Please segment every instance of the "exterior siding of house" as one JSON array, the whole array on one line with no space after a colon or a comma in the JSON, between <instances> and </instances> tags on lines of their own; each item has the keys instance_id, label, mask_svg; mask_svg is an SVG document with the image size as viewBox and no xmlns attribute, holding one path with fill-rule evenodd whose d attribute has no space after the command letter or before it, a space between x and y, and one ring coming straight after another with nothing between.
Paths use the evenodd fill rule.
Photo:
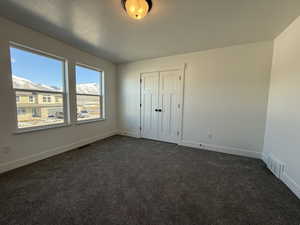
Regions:
<instances>
[{"instance_id":1,"label":"exterior siding of house","mask_svg":"<svg viewBox=\"0 0 300 225\"><path fill-rule=\"evenodd\" d=\"M63 96L58 94L33 93L23 92L18 92L16 95L17 106L18 112L18 121L21 122L31 121L35 120L46 119L50 116L55 116L56 111L57 112L62 112L63 108Z\"/></svg>"}]
</instances>

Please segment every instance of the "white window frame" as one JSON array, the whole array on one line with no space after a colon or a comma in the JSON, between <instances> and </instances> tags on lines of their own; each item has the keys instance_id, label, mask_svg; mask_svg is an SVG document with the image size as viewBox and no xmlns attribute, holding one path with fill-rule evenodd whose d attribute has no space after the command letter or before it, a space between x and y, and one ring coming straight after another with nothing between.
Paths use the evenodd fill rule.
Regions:
<instances>
[{"instance_id":1,"label":"white window frame","mask_svg":"<svg viewBox=\"0 0 300 225\"><path fill-rule=\"evenodd\" d=\"M105 104L106 106L105 99L105 75L104 71L96 67L87 65L82 63L77 63L79 62L75 63L75 83L76 95L75 93L76 101L76 123L78 124L82 124L106 120L106 115ZM101 83L101 87L98 88L100 88L99 95L89 94L78 94L77 91L77 81L76 66L79 66L84 68L93 70L99 72L99 76L101 76L101 80L99 79ZM77 113L77 97L78 95L83 96L93 96L100 97L100 108L99 110L102 117L94 119L78 120Z\"/></svg>"},{"instance_id":2,"label":"white window frame","mask_svg":"<svg viewBox=\"0 0 300 225\"><path fill-rule=\"evenodd\" d=\"M16 120L15 126L16 132L14 133L22 133L35 131L44 130L52 128L64 127L70 125L70 114L68 104L69 106L69 101L67 87L68 75L67 71L68 63L67 59L64 58L41 50L36 49L14 42L9 42L9 48L15 48L32 53L38 55L50 58L61 61L63 65L62 67L63 79L62 90L61 92L57 91L47 91L28 89L20 89L12 87L13 90L15 95L15 100L16 98L16 93L18 92L22 92L48 94L59 94L63 96L63 106L64 120L62 123L46 125L21 128L18 126L17 101L15 101L15 122ZM12 73L11 75L11 79L13 79ZM11 61L9 65L12 65Z\"/></svg>"}]
</instances>

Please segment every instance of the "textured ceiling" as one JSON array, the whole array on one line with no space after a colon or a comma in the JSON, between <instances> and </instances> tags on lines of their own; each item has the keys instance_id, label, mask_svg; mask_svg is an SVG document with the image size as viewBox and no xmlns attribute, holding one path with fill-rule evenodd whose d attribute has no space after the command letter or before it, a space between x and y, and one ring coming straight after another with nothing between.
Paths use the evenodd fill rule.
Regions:
<instances>
[{"instance_id":1,"label":"textured ceiling","mask_svg":"<svg viewBox=\"0 0 300 225\"><path fill-rule=\"evenodd\" d=\"M98 56L108 59L116 63L125 62L202 50L258 41L271 40L293 21L300 13L300 0L153 0L153 9L147 17L140 21L135 21L128 17L122 8L120 0L0 0L0 15L6 18L44 33Z\"/></svg>"}]
</instances>

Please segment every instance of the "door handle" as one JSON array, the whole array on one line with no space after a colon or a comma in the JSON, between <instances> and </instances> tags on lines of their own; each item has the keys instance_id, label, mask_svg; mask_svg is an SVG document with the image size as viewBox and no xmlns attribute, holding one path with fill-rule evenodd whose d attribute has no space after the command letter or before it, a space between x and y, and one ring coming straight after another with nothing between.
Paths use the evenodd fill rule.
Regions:
<instances>
[{"instance_id":1,"label":"door handle","mask_svg":"<svg viewBox=\"0 0 300 225\"><path fill-rule=\"evenodd\" d=\"M155 109L155 112L158 112L158 109Z\"/></svg>"},{"instance_id":2,"label":"door handle","mask_svg":"<svg viewBox=\"0 0 300 225\"><path fill-rule=\"evenodd\" d=\"M158 112L162 112L162 109L158 109Z\"/></svg>"}]
</instances>

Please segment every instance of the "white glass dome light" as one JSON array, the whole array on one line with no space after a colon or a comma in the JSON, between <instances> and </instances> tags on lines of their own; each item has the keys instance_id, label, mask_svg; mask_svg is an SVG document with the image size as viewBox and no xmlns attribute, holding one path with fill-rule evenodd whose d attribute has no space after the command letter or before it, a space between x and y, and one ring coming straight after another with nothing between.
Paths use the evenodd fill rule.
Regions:
<instances>
[{"instance_id":1,"label":"white glass dome light","mask_svg":"<svg viewBox=\"0 0 300 225\"><path fill-rule=\"evenodd\" d=\"M134 19L139 20L145 17L151 9L152 7L152 1L150 0L122 0L123 7L124 7L127 13L130 17Z\"/></svg>"}]
</instances>

